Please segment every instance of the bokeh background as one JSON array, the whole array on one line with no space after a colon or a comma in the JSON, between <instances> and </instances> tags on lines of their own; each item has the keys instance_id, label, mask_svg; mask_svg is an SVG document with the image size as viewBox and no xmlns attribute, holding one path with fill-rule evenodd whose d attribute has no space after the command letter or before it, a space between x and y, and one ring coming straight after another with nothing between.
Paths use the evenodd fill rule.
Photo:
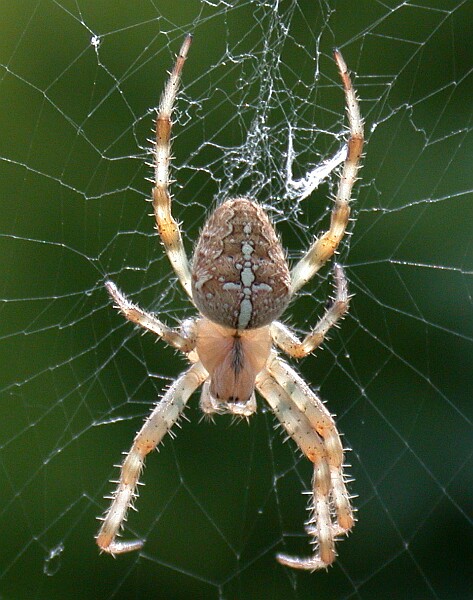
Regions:
<instances>
[{"instance_id":1,"label":"bokeh background","mask_svg":"<svg viewBox=\"0 0 473 600\"><path fill-rule=\"evenodd\" d=\"M473 217L473 4L443 0L413 5L397 2L213 2L195 1L121 2L78 1L3 3L0 7L0 123L0 300L0 596L7 599L114 598L335 599L464 599L473 597L472 567ZM125 534L148 539L142 552L114 559L99 555L93 540L121 455L162 390L184 367L183 359L126 323L111 308L102 283L109 276L144 307L163 313L170 324L192 313L165 260L149 216L150 170L145 164L154 108L169 68L187 30L195 36L177 109L174 147L175 213L183 221L188 252L210 208L228 194L252 194L270 206L291 260L297 258L316 232L326 227L336 176L299 204L285 190L288 137L294 135L296 178L341 147L344 128L343 98L330 50L339 45L353 73L366 123L367 145L362 176L355 193L354 218L340 254L354 295L350 314L321 352L299 363L302 374L328 403L344 436L358 522L351 536L338 544L339 560L327 573L294 573L274 562L277 551L305 554L309 551L303 527L311 467L274 427L273 415L263 409L248 424L221 417L213 424L200 420L196 395L177 434L148 459L136 513L131 513ZM287 321L302 330L315 322L332 290L328 267L288 310Z\"/></svg>"}]
</instances>

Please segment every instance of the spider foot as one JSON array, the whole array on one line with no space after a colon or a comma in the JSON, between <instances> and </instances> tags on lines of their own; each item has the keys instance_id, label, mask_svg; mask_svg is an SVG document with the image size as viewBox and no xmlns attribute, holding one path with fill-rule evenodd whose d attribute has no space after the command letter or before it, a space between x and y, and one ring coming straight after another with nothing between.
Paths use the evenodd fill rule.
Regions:
<instances>
[{"instance_id":1,"label":"spider foot","mask_svg":"<svg viewBox=\"0 0 473 600\"><path fill-rule=\"evenodd\" d=\"M317 554L311 557L302 558L285 554L278 554L276 557L279 563L285 566L292 568L301 570L314 571L328 568L334 560L327 562L325 561Z\"/></svg>"},{"instance_id":2,"label":"spider foot","mask_svg":"<svg viewBox=\"0 0 473 600\"><path fill-rule=\"evenodd\" d=\"M101 551L105 552L113 556L139 550L144 546L144 540L115 541L113 541L107 545L102 545L99 538L97 538L97 543L99 546Z\"/></svg>"}]
</instances>

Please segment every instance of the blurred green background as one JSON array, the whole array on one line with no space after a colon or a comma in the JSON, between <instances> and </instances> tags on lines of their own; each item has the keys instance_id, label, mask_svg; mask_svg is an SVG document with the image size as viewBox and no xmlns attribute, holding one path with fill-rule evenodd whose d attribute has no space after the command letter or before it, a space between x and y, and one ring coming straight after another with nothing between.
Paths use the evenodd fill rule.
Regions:
<instances>
[{"instance_id":1,"label":"blurred green background","mask_svg":"<svg viewBox=\"0 0 473 600\"><path fill-rule=\"evenodd\" d=\"M2 2L0 54L1 285L0 388L0 598L114 598L335 599L464 599L473 597L472 564L473 220L473 12L471 2L434 1L423 5L365 2L96 2ZM176 216L182 221L189 253L209 208L228 194L251 194L270 205L291 259L296 259L319 229L326 227L336 176L299 204L285 195L287 139L294 128L295 178L340 148L344 123L343 96L330 53L338 45L351 68L365 118L368 143L351 228L340 254L354 295L350 314L322 351L300 363L301 373L328 403L344 436L358 522L351 536L338 544L339 559L327 573L293 573L273 560L277 551L305 554L309 551L303 525L311 468L289 441L285 445L270 413L262 409L247 425L222 416L213 424L201 421L195 396L177 435L148 458L136 512L130 515L125 535L147 538L143 552L114 559L99 555L93 539L122 454L162 390L184 367L184 361L149 335L143 337L112 310L102 283L109 276L144 307L163 313L171 324L193 313L171 275L149 216L150 170L145 164L153 113L168 70L187 30L195 34L176 117L173 172ZM288 310L288 322L303 330L316 321L331 290L328 267Z\"/></svg>"}]
</instances>

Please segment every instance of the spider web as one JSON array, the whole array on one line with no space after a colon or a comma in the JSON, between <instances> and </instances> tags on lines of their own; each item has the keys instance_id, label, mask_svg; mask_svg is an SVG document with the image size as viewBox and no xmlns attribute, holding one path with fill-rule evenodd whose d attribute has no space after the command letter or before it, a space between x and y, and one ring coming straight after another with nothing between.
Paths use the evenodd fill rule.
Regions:
<instances>
[{"instance_id":1,"label":"spider web","mask_svg":"<svg viewBox=\"0 0 473 600\"><path fill-rule=\"evenodd\" d=\"M0 516L0 597L5 598L260 598L455 599L472 597L472 478L473 244L472 3L443 0L415 3L293 1L69 2L3 3L0 94L1 243ZM273 558L278 550L303 555L310 551L303 526L311 468L289 441L285 445L272 415L262 407L247 425L221 416L214 424L201 421L195 396L176 436L148 458L136 514L130 513L125 534L147 538L142 552L113 559L99 554L93 541L117 465L151 406L186 364L170 349L141 334L112 310L102 284L108 276L145 308L155 310L171 324L193 314L165 259L149 215L148 144L153 114L166 74L187 30L195 34L176 113L173 171L175 206L189 253L207 212L224 196L247 193L263 202L277 224L290 259L295 261L316 233L326 228L337 177L313 169L322 161L339 161L345 134L344 100L330 48L339 45L353 74L366 124L367 145L361 181L356 185L352 222L338 259L345 266L353 298L350 313L322 350L297 365L305 378L327 401L347 445L358 522L352 534L338 544L339 559L327 573L296 573L280 566ZM302 332L315 322L332 291L328 266L288 310L286 320Z\"/></svg>"}]
</instances>

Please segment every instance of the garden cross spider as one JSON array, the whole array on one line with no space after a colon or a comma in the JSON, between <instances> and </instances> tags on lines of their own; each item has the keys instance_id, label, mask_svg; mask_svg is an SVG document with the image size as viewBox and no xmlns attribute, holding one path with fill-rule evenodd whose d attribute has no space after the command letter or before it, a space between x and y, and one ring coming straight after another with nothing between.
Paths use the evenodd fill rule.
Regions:
<instances>
[{"instance_id":1,"label":"garden cross spider","mask_svg":"<svg viewBox=\"0 0 473 600\"><path fill-rule=\"evenodd\" d=\"M315 570L327 567L334 561L336 536L348 533L355 523L343 473L343 447L333 419L323 403L294 370L281 359L275 346L293 358L304 357L320 346L329 330L347 312L349 301L346 279L341 265L334 266L335 297L313 329L301 341L278 320L296 292L309 281L335 252L345 232L350 212L349 204L352 188L356 180L363 144L363 124L356 96L344 61L338 49L334 54L344 89L349 125L348 147L332 212L329 230L314 241L300 261L290 271L278 237L264 210L253 199L241 197L226 200L212 214L203 229L189 265L178 225L172 216L169 183L171 116L183 67L193 37L187 34L164 90L157 113L154 170L153 206L158 231L170 262L182 286L199 313L198 317L184 321L180 328L171 328L127 299L110 280L105 285L116 306L127 319L156 335L186 355L191 365L173 383L145 421L122 465L117 487L96 539L99 548L113 555L141 549L144 540L123 541L117 539L129 508L137 494L136 489L146 455L157 446L178 420L193 392L202 385L200 406L205 415L228 413L247 418L256 411L255 388L266 401L286 431L314 466L309 520L306 527L315 549L311 557L303 558L280 554L276 557L281 564L298 569Z\"/></svg>"}]
</instances>

